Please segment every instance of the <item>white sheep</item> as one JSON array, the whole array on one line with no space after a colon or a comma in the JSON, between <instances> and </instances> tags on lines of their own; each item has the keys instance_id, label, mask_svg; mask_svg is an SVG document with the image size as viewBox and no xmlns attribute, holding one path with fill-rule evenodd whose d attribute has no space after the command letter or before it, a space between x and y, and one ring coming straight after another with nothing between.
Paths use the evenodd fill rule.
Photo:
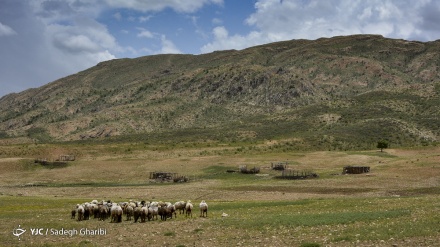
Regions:
<instances>
[{"instance_id":1,"label":"white sheep","mask_svg":"<svg viewBox=\"0 0 440 247\"><path fill-rule=\"evenodd\" d=\"M186 217L190 216L191 217L192 217L192 213L193 205L189 199L186 203L185 209L186 213Z\"/></svg>"},{"instance_id":2,"label":"white sheep","mask_svg":"<svg viewBox=\"0 0 440 247\"><path fill-rule=\"evenodd\" d=\"M145 222L146 219L150 220L155 218L157 220L159 215L161 215L162 220L166 220L167 218L171 218L176 217L176 209L180 210L180 214L184 213L188 218L188 216L192 217L193 205L190 200L186 201L179 201L173 204L169 202L148 202L142 201L141 203L131 200L128 202L121 202L101 201L93 200L91 203L87 202L83 204L77 204L71 214L72 219L76 218L80 221L85 220L91 213L95 213L95 218L99 218L99 220L104 220L108 217L110 217L112 222L122 222L122 217L125 213L128 221L132 220L134 215L134 223L141 217L141 222ZM201 213L201 217L207 217L207 205L204 200L200 205Z\"/></svg>"},{"instance_id":3,"label":"white sheep","mask_svg":"<svg viewBox=\"0 0 440 247\"><path fill-rule=\"evenodd\" d=\"M149 221L150 219L150 214L149 210L147 206L143 206L141 209L140 216L141 222L145 222L147 218Z\"/></svg>"},{"instance_id":4,"label":"white sheep","mask_svg":"<svg viewBox=\"0 0 440 247\"><path fill-rule=\"evenodd\" d=\"M85 213L84 207L81 205L77 205L78 221L79 221L83 220L84 216L84 211Z\"/></svg>"},{"instance_id":5,"label":"white sheep","mask_svg":"<svg viewBox=\"0 0 440 247\"><path fill-rule=\"evenodd\" d=\"M149 214L150 214L152 219L154 220L154 217L157 221L158 215L158 202L151 202L148 208Z\"/></svg>"},{"instance_id":6,"label":"white sheep","mask_svg":"<svg viewBox=\"0 0 440 247\"><path fill-rule=\"evenodd\" d=\"M182 201L179 201L174 204L175 210L179 210L179 214L183 214L181 213L185 214L185 212L186 202Z\"/></svg>"},{"instance_id":7,"label":"white sheep","mask_svg":"<svg viewBox=\"0 0 440 247\"><path fill-rule=\"evenodd\" d=\"M200 210L200 217L207 217L208 208L208 204L203 200L202 200L199 206Z\"/></svg>"},{"instance_id":8,"label":"white sheep","mask_svg":"<svg viewBox=\"0 0 440 247\"><path fill-rule=\"evenodd\" d=\"M122 221L122 217L123 211L120 205L114 203L111 208L111 222L120 222Z\"/></svg>"},{"instance_id":9,"label":"white sheep","mask_svg":"<svg viewBox=\"0 0 440 247\"><path fill-rule=\"evenodd\" d=\"M129 204L127 204L133 208L133 209L138 205L134 202L129 202Z\"/></svg>"}]
</instances>

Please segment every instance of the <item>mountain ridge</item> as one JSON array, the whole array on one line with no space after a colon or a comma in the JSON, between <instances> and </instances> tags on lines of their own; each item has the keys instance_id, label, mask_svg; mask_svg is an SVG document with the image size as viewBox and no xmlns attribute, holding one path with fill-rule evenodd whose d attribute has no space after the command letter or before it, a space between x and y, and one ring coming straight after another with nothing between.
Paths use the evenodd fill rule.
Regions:
<instances>
[{"instance_id":1,"label":"mountain ridge","mask_svg":"<svg viewBox=\"0 0 440 247\"><path fill-rule=\"evenodd\" d=\"M353 35L313 40L292 40L261 45L240 50L230 50L198 55L178 54L148 56L131 59L117 59L100 63L90 68L39 87L0 98L0 137L7 139L25 137L38 142L113 138L143 134L151 134L198 129L210 129L219 134L205 138L238 138L236 133L246 133L241 139L253 140L269 138L288 138L300 139L307 147L327 148L336 142L349 148L366 147L357 140L350 142L350 138L363 139L371 145L372 139L385 138L398 145L417 145L439 142L439 117L440 71L440 41L424 42L388 39L378 35ZM382 122L387 123L393 128L385 130L370 126ZM273 132L277 125L283 125L282 130Z\"/></svg>"}]
</instances>

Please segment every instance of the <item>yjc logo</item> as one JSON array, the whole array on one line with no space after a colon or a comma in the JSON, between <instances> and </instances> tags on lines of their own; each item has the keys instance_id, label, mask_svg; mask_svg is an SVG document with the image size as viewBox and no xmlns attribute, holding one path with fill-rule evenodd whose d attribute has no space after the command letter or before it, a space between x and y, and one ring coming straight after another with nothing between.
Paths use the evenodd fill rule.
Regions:
<instances>
[{"instance_id":1,"label":"yjc logo","mask_svg":"<svg viewBox=\"0 0 440 247\"><path fill-rule=\"evenodd\" d=\"M32 228L30 229L31 231L31 235L44 235L43 230L44 232L44 228Z\"/></svg>"},{"instance_id":2,"label":"yjc logo","mask_svg":"<svg viewBox=\"0 0 440 247\"><path fill-rule=\"evenodd\" d=\"M20 237L22 234L26 232L26 230L21 228L21 227L19 224L18 227L13 230L12 232L14 236L18 237L19 240L21 240Z\"/></svg>"}]
</instances>

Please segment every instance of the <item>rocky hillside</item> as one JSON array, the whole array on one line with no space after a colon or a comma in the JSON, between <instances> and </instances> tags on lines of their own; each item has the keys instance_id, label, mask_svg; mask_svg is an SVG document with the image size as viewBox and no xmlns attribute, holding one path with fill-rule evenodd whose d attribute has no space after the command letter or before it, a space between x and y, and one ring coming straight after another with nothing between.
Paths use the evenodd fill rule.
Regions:
<instances>
[{"instance_id":1,"label":"rocky hillside","mask_svg":"<svg viewBox=\"0 0 440 247\"><path fill-rule=\"evenodd\" d=\"M267 44L238 51L234 50L222 51L199 55L159 55L142 57L134 59L120 59L104 62L86 70L58 80L36 89L30 89L20 93L7 95L0 99L0 137L4 140L16 140L20 138L39 142L96 139L133 139L163 134L163 138L190 137L206 140L252 141L277 139L290 140L289 144L313 148L361 148L370 147L379 139L386 139L395 145L429 145L440 140L440 41L422 43L402 40L389 39L374 35L355 35L314 40L296 40Z\"/></svg>"}]
</instances>

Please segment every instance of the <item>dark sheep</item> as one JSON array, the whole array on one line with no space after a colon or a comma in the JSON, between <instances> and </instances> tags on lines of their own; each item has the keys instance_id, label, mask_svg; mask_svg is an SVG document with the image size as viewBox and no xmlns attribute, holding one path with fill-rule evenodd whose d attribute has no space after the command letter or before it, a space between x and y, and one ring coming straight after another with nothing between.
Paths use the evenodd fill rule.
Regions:
<instances>
[{"instance_id":1,"label":"dark sheep","mask_svg":"<svg viewBox=\"0 0 440 247\"><path fill-rule=\"evenodd\" d=\"M108 218L108 215L109 209L107 205L99 205L99 220L104 221Z\"/></svg>"},{"instance_id":2,"label":"dark sheep","mask_svg":"<svg viewBox=\"0 0 440 247\"><path fill-rule=\"evenodd\" d=\"M90 209L87 205L85 206L84 207L84 214L83 216L84 220L89 220L90 216Z\"/></svg>"},{"instance_id":3,"label":"dark sheep","mask_svg":"<svg viewBox=\"0 0 440 247\"><path fill-rule=\"evenodd\" d=\"M128 205L127 207L126 205L125 212L127 219L127 221L131 221L131 219L134 213L134 210L132 206Z\"/></svg>"},{"instance_id":4,"label":"dark sheep","mask_svg":"<svg viewBox=\"0 0 440 247\"><path fill-rule=\"evenodd\" d=\"M161 220L166 221L167 215L167 211L166 206L159 206L158 209L158 215L160 216Z\"/></svg>"},{"instance_id":5,"label":"dark sheep","mask_svg":"<svg viewBox=\"0 0 440 247\"><path fill-rule=\"evenodd\" d=\"M134 208L133 216L134 220L134 223L136 223L140 217L141 215L141 213L142 211L140 207L135 207L137 208Z\"/></svg>"}]
</instances>

